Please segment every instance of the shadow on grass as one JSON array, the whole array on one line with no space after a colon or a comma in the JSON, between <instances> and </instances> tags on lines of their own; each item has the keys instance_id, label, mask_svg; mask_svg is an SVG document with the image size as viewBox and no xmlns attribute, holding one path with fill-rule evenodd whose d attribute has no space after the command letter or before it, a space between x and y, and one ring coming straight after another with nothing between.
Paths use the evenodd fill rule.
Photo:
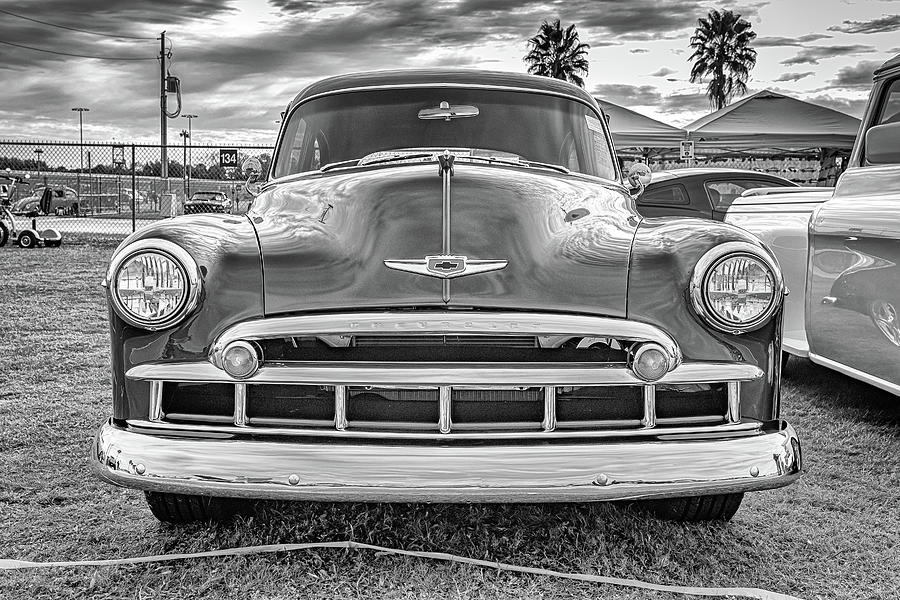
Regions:
<instances>
[{"instance_id":1,"label":"shadow on grass","mask_svg":"<svg viewBox=\"0 0 900 600\"><path fill-rule=\"evenodd\" d=\"M784 382L786 390L808 397L812 403L826 411L827 415L839 420L848 420L894 430L894 435L900 435L900 397L802 358L792 357L784 377Z\"/></svg>"}]
</instances>

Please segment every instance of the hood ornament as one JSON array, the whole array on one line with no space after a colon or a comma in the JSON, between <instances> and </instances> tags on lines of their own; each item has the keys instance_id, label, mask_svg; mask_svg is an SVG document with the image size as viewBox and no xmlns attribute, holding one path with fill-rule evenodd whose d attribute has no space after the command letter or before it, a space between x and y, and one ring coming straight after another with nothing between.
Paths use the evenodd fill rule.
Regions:
<instances>
[{"instance_id":1,"label":"hood ornament","mask_svg":"<svg viewBox=\"0 0 900 600\"><path fill-rule=\"evenodd\" d=\"M451 279L476 274L500 270L508 265L508 260L473 259L460 255L443 254L427 256L422 259L397 259L384 261L385 266L391 269L444 279Z\"/></svg>"},{"instance_id":2,"label":"hood ornament","mask_svg":"<svg viewBox=\"0 0 900 600\"><path fill-rule=\"evenodd\" d=\"M450 301L450 279L504 269L508 265L508 260L471 259L463 255L452 254L450 248L450 214L451 202L450 185L454 170L455 156L447 149L437 156L439 164L439 175L443 180L442 201L442 254L426 256L422 259L394 259L384 260L385 266L391 269L442 279L442 299L445 303Z\"/></svg>"}]
</instances>

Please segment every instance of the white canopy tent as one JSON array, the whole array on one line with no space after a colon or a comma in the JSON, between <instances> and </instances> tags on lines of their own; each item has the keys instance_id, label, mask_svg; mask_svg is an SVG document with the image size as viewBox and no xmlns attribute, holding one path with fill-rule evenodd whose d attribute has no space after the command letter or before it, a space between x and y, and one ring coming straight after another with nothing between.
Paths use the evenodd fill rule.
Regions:
<instances>
[{"instance_id":1,"label":"white canopy tent","mask_svg":"<svg viewBox=\"0 0 900 600\"><path fill-rule=\"evenodd\" d=\"M818 148L851 149L860 126L860 120L845 113L768 90L763 90L697 120L685 127L690 139L695 141L698 153L708 149L743 151L767 149L796 150Z\"/></svg>"},{"instance_id":2,"label":"white canopy tent","mask_svg":"<svg viewBox=\"0 0 900 600\"><path fill-rule=\"evenodd\" d=\"M609 124L616 150L627 148L645 149L678 148L679 144L685 137L685 132L681 129L656 120L605 100L596 98L604 112L609 118Z\"/></svg>"}]
</instances>

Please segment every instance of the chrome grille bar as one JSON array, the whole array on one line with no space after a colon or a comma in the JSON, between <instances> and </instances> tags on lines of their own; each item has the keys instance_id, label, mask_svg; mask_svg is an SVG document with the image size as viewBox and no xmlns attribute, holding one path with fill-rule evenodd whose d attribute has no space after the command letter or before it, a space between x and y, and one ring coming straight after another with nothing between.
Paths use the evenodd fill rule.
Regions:
<instances>
[{"instance_id":1,"label":"chrome grille bar","mask_svg":"<svg viewBox=\"0 0 900 600\"><path fill-rule=\"evenodd\" d=\"M542 423L542 427L543 431L548 432L555 430L557 425L556 412L556 386L549 386L544 388L544 415Z\"/></svg>"},{"instance_id":2,"label":"chrome grille bar","mask_svg":"<svg viewBox=\"0 0 900 600\"><path fill-rule=\"evenodd\" d=\"M235 426L241 427L245 427L249 425L249 420L247 414L247 385L242 383L234 384L234 410L233 421Z\"/></svg>"},{"instance_id":3,"label":"chrome grille bar","mask_svg":"<svg viewBox=\"0 0 900 600\"><path fill-rule=\"evenodd\" d=\"M737 423L741 421L740 406L740 381L730 381L727 383L728 401L728 405L727 412L725 416L725 421L728 423Z\"/></svg>"},{"instance_id":4,"label":"chrome grille bar","mask_svg":"<svg viewBox=\"0 0 900 600\"><path fill-rule=\"evenodd\" d=\"M438 427L441 434L446 434L450 433L452 424L451 421L452 389L450 386L441 386L439 389L439 414Z\"/></svg>"},{"instance_id":5,"label":"chrome grille bar","mask_svg":"<svg viewBox=\"0 0 900 600\"><path fill-rule=\"evenodd\" d=\"M657 423L656 410L656 406L655 385L647 385L643 387L644 415L641 421L641 425L645 428L651 428L655 427Z\"/></svg>"},{"instance_id":6,"label":"chrome grille bar","mask_svg":"<svg viewBox=\"0 0 900 600\"><path fill-rule=\"evenodd\" d=\"M335 395L335 405L334 426L337 431L342 431L348 428L346 405L346 394L347 390L346 386L338 385L334 387Z\"/></svg>"},{"instance_id":7,"label":"chrome grille bar","mask_svg":"<svg viewBox=\"0 0 900 600\"><path fill-rule=\"evenodd\" d=\"M162 402L163 381L156 380L150 382L149 413L149 420L152 422L157 422L162 421L163 417Z\"/></svg>"}]
</instances>

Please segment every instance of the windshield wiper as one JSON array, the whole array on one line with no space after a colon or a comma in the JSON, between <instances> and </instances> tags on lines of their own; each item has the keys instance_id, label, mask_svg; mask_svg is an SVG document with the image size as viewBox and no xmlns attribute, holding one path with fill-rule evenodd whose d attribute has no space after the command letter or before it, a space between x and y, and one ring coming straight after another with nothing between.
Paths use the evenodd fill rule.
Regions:
<instances>
[{"instance_id":1,"label":"windshield wiper","mask_svg":"<svg viewBox=\"0 0 900 600\"><path fill-rule=\"evenodd\" d=\"M505 158L477 156L458 156L457 159L468 160L478 160L490 163L496 163L505 165L516 166L536 167L554 170L567 174L571 171L564 166L521 159L516 160Z\"/></svg>"},{"instance_id":2,"label":"windshield wiper","mask_svg":"<svg viewBox=\"0 0 900 600\"><path fill-rule=\"evenodd\" d=\"M319 171L324 172L336 168L352 166L366 166L400 161L405 160L412 160L424 158L435 158L436 152L429 152L427 153L412 153L406 154L398 153L391 156L380 157L367 160L365 156L360 158L356 158L327 164L321 167Z\"/></svg>"}]
</instances>

